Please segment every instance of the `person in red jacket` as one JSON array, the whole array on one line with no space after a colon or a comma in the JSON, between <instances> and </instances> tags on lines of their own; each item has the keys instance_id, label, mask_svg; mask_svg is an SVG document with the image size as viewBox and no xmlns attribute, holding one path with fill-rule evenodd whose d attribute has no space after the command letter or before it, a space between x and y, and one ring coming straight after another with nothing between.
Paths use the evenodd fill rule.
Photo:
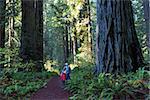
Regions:
<instances>
[{"instance_id":1,"label":"person in red jacket","mask_svg":"<svg viewBox=\"0 0 150 100\"><path fill-rule=\"evenodd\" d=\"M60 76L60 80L61 79L63 83L65 83L66 77L66 69L65 66L61 72Z\"/></svg>"},{"instance_id":2,"label":"person in red jacket","mask_svg":"<svg viewBox=\"0 0 150 100\"><path fill-rule=\"evenodd\" d=\"M66 80L70 80L70 77L71 69L68 63L65 63L65 66L64 66L66 74Z\"/></svg>"}]
</instances>

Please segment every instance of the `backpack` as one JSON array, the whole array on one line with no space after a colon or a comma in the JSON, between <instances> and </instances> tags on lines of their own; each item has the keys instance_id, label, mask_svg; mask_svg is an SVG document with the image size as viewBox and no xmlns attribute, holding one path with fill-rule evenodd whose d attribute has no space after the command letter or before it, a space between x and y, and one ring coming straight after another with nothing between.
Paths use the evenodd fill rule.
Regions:
<instances>
[{"instance_id":1,"label":"backpack","mask_svg":"<svg viewBox=\"0 0 150 100\"><path fill-rule=\"evenodd\" d=\"M69 66L69 73L71 73L71 69L69 65L68 68Z\"/></svg>"}]
</instances>

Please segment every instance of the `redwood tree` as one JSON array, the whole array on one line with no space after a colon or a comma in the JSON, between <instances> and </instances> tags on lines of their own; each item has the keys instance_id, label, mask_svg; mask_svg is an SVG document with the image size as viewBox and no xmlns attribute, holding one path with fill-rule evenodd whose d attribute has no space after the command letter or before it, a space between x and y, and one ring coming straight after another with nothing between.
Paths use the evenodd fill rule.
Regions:
<instances>
[{"instance_id":1,"label":"redwood tree","mask_svg":"<svg viewBox=\"0 0 150 100\"><path fill-rule=\"evenodd\" d=\"M37 61L37 67L41 67L37 69L41 69L43 58L43 1L41 0L22 0L22 25L21 42L21 55L24 61L28 61L30 60Z\"/></svg>"},{"instance_id":2,"label":"redwood tree","mask_svg":"<svg viewBox=\"0 0 150 100\"><path fill-rule=\"evenodd\" d=\"M5 10L5 5L6 1L4 0L0 0L0 47L3 48L4 46L5 32L5 16L4 18Z\"/></svg>"},{"instance_id":3,"label":"redwood tree","mask_svg":"<svg viewBox=\"0 0 150 100\"><path fill-rule=\"evenodd\" d=\"M6 1L4 0L0 0L0 48L4 48L5 38L5 9L6 3L5 5ZM0 59L3 59L3 55L0 55ZM2 65L0 65L0 68L4 66Z\"/></svg>"},{"instance_id":4,"label":"redwood tree","mask_svg":"<svg viewBox=\"0 0 150 100\"><path fill-rule=\"evenodd\" d=\"M123 72L134 71L140 67L143 61L143 58L141 50L137 37L134 25L133 14L131 3L131 1L129 0L97 0L97 25L96 44L96 71L97 73L104 72L121 73Z\"/></svg>"}]
</instances>

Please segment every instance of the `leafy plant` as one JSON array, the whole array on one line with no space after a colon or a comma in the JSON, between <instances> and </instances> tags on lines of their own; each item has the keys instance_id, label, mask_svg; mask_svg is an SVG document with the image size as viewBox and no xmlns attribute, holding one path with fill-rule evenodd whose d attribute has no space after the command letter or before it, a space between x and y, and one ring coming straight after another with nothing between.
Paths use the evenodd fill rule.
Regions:
<instances>
[{"instance_id":1,"label":"leafy plant","mask_svg":"<svg viewBox=\"0 0 150 100\"><path fill-rule=\"evenodd\" d=\"M54 75L58 75L56 73L44 72L17 72L18 73L13 73L12 76L13 77L9 79L11 80L7 80L7 78L0 79L1 86L0 93L5 94L3 95L14 97L12 98L20 97L24 97L29 94L30 94L35 91L37 91L37 90L45 85L50 77Z\"/></svg>"},{"instance_id":2,"label":"leafy plant","mask_svg":"<svg viewBox=\"0 0 150 100\"><path fill-rule=\"evenodd\" d=\"M85 66L87 67L83 67L75 68L72 72L71 80L67 82L66 89L70 90L70 91L73 95L73 96L69 98L72 100L76 100L76 99L80 100L91 99L89 100L98 99L111 100L117 98L124 99L122 98L129 97L133 99L138 99L141 97L135 95L137 95L137 94L145 96L147 94L141 94L141 89L148 89L148 83L145 81L148 79L149 75L148 71L144 70L144 68L141 68L134 73L135 72L130 72L126 74L116 75L115 75L108 73L101 73L97 76L93 75L92 71L92 67L91 67Z\"/></svg>"}]
</instances>

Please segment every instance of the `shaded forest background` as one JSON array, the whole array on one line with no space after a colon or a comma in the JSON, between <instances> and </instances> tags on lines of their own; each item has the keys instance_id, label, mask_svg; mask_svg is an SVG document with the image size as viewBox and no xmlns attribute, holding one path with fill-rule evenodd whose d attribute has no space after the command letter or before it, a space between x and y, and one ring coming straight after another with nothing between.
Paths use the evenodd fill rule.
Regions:
<instances>
[{"instance_id":1,"label":"shaded forest background","mask_svg":"<svg viewBox=\"0 0 150 100\"><path fill-rule=\"evenodd\" d=\"M138 36L138 42L133 40L136 45L131 46L132 48L125 50L125 57L123 58L128 58L126 56L131 55L132 65L128 66L130 61L126 61L122 65L120 70L117 64L117 58L114 59L115 64L111 65L114 60L111 59L110 63L108 62L112 57L111 52L111 39L106 41L106 44L99 40L98 39L103 37L100 32L105 32L105 24L109 24L109 18L110 18L108 9L115 8L111 0L105 1L104 3L98 0L96 4L96 0L35 0L31 1L27 0L0 0L0 64L1 80L6 80L6 83L2 84L3 89L1 89L1 92L10 96L14 93L17 93L12 90L15 88L15 91L21 91L22 83L18 82L25 77L29 77L29 79L39 76L41 80L31 82L28 86L33 85L37 86L34 91L36 91L39 87L43 86L42 80L49 78L49 77L55 73L49 73L45 71L55 72L59 74L65 62L69 63L72 69L76 67L81 69L76 73L82 73L82 68L87 71L94 73L108 72L113 73L122 73L130 71L131 66L135 71L140 67L147 66L150 62L149 50L150 44L149 19L149 0L132 0L132 6L129 1L118 1L120 2L124 2L123 7L128 7L130 10L121 10L125 12L124 21L127 23L132 22L126 27L130 26L131 30L126 29L125 31L133 31L131 35L136 38ZM17 81L20 85L20 90L16 90L14 81ZM26 95L30 90L30 88L18 95ZM103 50L106 45L107 51L99 53L97 49ZM108 17L108 23L103 23L103 17ZM19 78L17 75L21 75L21 73L25 73L24 77ZM71 81L67 87L72 90L71 86L72 85ZM137 55L132 52L130 53L133 49L138 52ZM115 47L113 44L113 51L117 52ZM102 9L104 7L108 7L107 11ZM111 27L112 29L115 27L111 26L110 29L110 33L112 33ZM102 27L96 29L97 25L99 25ZM106 55L100 58L99 55L102 55ZM12 87L7 88L11 83ZM130 47L131 43L126 43ZM89 71L89 66L93 68ZM109 68L105 67L108 63ZM121 42L120 45L126 45ZM113 37L111 34L108 38ZM100 59L104 59L102 63ZM132 20L128 19L130 15L131 19ZM41 77L45 74L44 78ZM134 18L134 22L133 22L132 18ZM44 81L44 85L47 81ZM113 71L110 70L112 67ZM7 81L9 84L6 85ZM99 48L96 46L99 45ZM25 81L28 82L28 79ZM115 15L117 16L117 12ZM101 13L101 17L99 16ZM129 54L127 51L129 50ZM139 60L137 60L139 56ZM114 67L116 63L116 67Z\"/></svg>"},{"instance_id":2,"label":"shaded forest background","mask_svg":"<svg viewBox=\"0 0 150 100\"><path fill-rule=\"evenodd\" d=\"M9 57L11 52L19 53L20 45L21 47L21 55L24 55L23 59L29 59L34 61L41 60L42 56L43 55L44 61L49 60L55 61L61 64L67 61L71 63L78 63L78 61L83 60L94 63L95 54L96 36L96 1L86 1L82 0L72 1L63 1L59 0L55 1L47 1L49 0L39 1L35 2L38 8L34 8L40 12L38 14L37 11L33 12L34 9L30 9L33 5L35 3L31 1L31 5L27 6L24 0L21 7L21 2L16 0L12 1L7 0L6 4L4 4L6 10L1 14L5 13L5 21L2 22L7 24L5 24L5 36L1 35L2 41L3 46L5 43L5 48L9 48L7 50L9 54L6 58L6 62L10 62L10 60L14 61L13 57ZM134 14L135 27L145 60L148 60L148 49L147 44L148 36L146 33L146 28L144 16L144 10L142 0L133 0L132 3ZM39 49L44 48L43 54L39 54L37 53L42 53L42 50ZM28 32L28 34L24 34L24 31ZM30 54L24 54L24 52L28 52ZM37 23L41 20L42 23ZM28 58L27 55L32 56ZM27 37L29 39L23 39ZM41 4L43 6L43 10L42 8ZM2 16L1 20L4 17ZM43 43L43 47L42 44L40 44ZM42 16L44 17L39 17ZM22 42L22 47L21 45Z\"/></svg>"}]
</instances>

